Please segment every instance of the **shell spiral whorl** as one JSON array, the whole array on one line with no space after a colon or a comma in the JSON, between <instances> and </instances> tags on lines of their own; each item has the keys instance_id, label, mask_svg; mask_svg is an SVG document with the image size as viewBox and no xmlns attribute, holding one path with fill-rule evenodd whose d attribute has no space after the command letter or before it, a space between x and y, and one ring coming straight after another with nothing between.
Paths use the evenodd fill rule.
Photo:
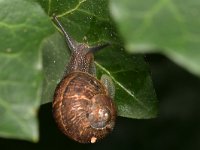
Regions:
<instances>
[{"instance_id":1,"label":"shell spiral whorl","mask_svg":"<svg viewBox=\"0 0 200 150\"><path fill-rule=\"evenodd\" d=\"M93 143L107 135L113 128L115 123L116 111L115 107L104 86L96 79L92 76L86 73L80 72L74 72L69 74L65 77L63 79L57 87L57 91L54 96L53 109L54 113L54 117L57 118L57 123L62 131L71 138L81 143Z\"/></svg>"}]
</instances>

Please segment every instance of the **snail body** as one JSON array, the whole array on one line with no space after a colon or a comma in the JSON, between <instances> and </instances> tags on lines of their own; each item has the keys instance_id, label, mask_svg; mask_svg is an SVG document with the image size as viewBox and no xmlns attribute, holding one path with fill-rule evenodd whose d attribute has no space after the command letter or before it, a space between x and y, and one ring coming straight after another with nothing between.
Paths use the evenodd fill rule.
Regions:
<instances>
[{"instance_id":1,"label":"snail body","mask_svg":"<svg viewBox=\"0 0 200 150\"><path fill-rule=\"evenodd\" d=\"M78 43L75 41L67 34L62 26L54 15L54 19L64 34L66 38L69 47L71 51L71 56L70 61L68 65L67 70L59 84L57 86L54 94L53 107L53 115L57 124L61 131L65 134L70 138L78 142L83 143L94 143L100 139L104 138L106 135L112 131L114 126L117 112L113 101L114 95L114 87L112 81L107 75L103 75L100 82L97 78L95 74L94 59L93 53L97 50L104 48L107 44L89 48L86 44Z\"/></svg>"}]
</instances>

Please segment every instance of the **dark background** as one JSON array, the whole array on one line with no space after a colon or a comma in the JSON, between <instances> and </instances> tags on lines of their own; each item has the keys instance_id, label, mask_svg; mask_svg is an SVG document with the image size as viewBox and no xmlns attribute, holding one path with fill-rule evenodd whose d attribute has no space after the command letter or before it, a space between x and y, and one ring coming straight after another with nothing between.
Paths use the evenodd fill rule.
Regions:
<instances>
[{"instance_id":1,"label":"dark background","mask_svg":"<svg viewBox=\"0 0 200 150\"><path fill-rule=\"evenodd\" d=\"M118 117L116 126L112 134L111 134L105 139L95 144L79 144L70 140L62 134L57 128L51 114L51 104L42 105L39 113L40 125L40 141L36 144L24 141L16 140L11 140L0 138L0 150L5 150L18 149L22 150L43 149L53 150L60 149L71 149L94 150L117 149L132 150L136 149L145 150L193 150L200 149L200 78L197 77L189 73L172 62L163 56L159 55L147 55L146 58L147 62L149 63L155 88L159 102L159 114L157 118L148 120L140 120Z\"/></svg>"}]
</instances>

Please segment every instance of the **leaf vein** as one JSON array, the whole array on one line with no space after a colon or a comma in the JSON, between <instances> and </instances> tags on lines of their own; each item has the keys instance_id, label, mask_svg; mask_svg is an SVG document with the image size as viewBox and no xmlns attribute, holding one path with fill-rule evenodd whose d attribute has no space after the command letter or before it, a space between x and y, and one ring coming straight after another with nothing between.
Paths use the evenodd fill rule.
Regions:
<instances>
[{"instance_id":1,"label":"leaf vein","mask_svg":"<svg viewBox=\"0 0 200 150\"><path fill-rule=\"evenodd\" d=\"M158 1L149 11L148 10L145 16L144 17L142 25L139 27L140 28L136 30L136 31L138 35L139 36L143 34L146 30L152 23L152 20L155 15L159 12L167 1L168 0L162 0Z\"/></svg>"},{"instance_id":2,"label":"leaf vein","mask_svg":"<svg viewBox=\"0 0 200 150\"><path fill-rule=\"evenodd\" d=\"M48 15L50 15L51 5L51 0L48 0Z\"/></svg>"},{"instance_id":3,"label":"leaf vein","mask_svg":"<svg viewBox=\"0 0 200 150\"><path fill-rule=\"evenodd\" d=\"M133 97L138 104L148 111L151 111L147 108L149 107L146 107L144 103L138 100L138 99L134 94L134 92L132 92L125 87L114 78L108 70L101 65L95 61L95 64L101 69L109 75L113 81L127 93L132 97Z\"/></svg>"},{"instance_id":4,"label":"leaf vein","mask_svg":"<svg viewBox=\"0 0 200 150\"><path fill-rule=\"evenodd\" d=\"M82 3L86 2L86 0L81 0L83 1L79 1L79 3L73 8L72 9L65 12L59 15L56 16L58 17L62 17L71 13L75 11L80 7Z\"/></svg>"}]
</instances>

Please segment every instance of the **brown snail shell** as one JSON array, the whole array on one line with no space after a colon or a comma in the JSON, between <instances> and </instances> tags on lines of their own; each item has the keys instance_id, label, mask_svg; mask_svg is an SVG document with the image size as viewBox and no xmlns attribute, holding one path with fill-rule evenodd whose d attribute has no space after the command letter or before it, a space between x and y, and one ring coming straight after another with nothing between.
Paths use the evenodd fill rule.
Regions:
<instances>
[{"instance_id":1,"label":"brown snail shell","mask_svg":"<svg viewBox=\"0 0 200 150\"><path fill-rule=\"evenodd\" d=\"M96 79L92 76L82 72L73 72L68 75L61 81L56 90L53 103L54 117L57 118L57 123L62 131L71 138L81 143L93 143L97 140L101 139L107 135L113 129L115 122L116 115L116 111L115 107L112 102L112 99L108 96L106 91L102 84Z\"/></svg>"}]
</instances>

